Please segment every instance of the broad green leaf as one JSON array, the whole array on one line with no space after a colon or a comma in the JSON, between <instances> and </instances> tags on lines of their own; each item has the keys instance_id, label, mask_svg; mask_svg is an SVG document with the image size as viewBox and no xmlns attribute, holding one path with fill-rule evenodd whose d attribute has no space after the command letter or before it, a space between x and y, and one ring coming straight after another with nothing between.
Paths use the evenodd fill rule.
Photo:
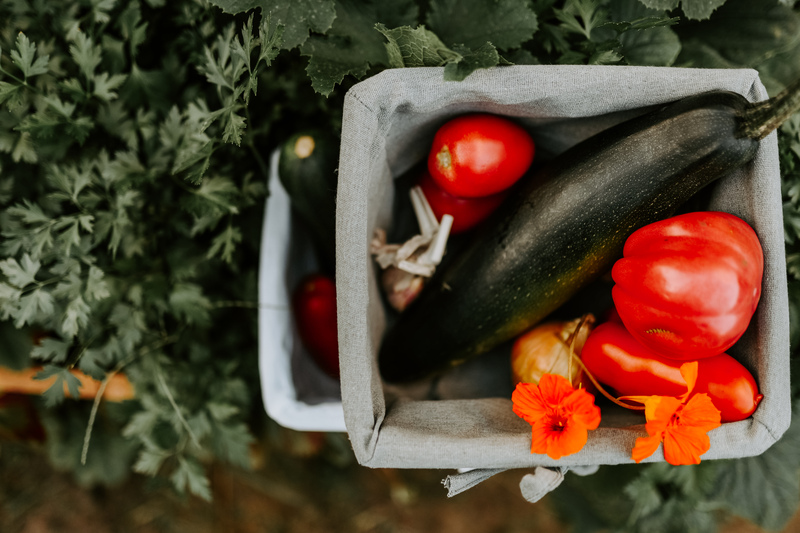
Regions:
<instances>
[{"instance_id":1,"label":"broad green leaf","mask_svg":"<svg viewBox=\"0 0 800 533\"><path fill-rule=\"evenodd\" d=\"M308 37L310 32L325 33L330 27L337 15L333 0L279 0L275 1L257 0L210 0L211 4L215 5L227 13L234 14L243 13L260 7L263 15L270 14L275 22L284 25L283 43L284 49L292 49L304 43Z\"/></svg>"},{"instance_id":2,"label":"broad green leaf","mask_svg":"<svg viewBox=\"0 0 800 533\"><path fill-rule=\"evenodd\" d=\"M716 9L723 5L728 0L639 0L646 6L650 8L664 11L675 9L680 4L682 10L688 19L697 20L708 19Z\"/></svg>"},{"instance_id":3,"label":"broad green leaf","mask_svg":"<svg viewBox=\"0 0 800 533\"><path fill-rule=\"evenodd\" d=\"M16 41L16 50L11 50L10 55L14 63L23 73L26 78L47 73L48 69L49 55L41 56L35 59L37 46L31 42L23 32L19 32Z\"/></svg>"},{"instance_id":4,"label":"broad green leaf","mask_svg":"<svg viewBox=\"0 0 800 533\"><path fill-rule=\"evenodd\" d=\"M0 270L7 278L11 284L19 288L24 288L30 284L35 283L35 277L41 267L41 262L37 260L33 260L29 254L24 254L19 262L13 257L0 261Z\"/></svg>"},{"instance_id":5,"label":"broad green leaf","mask_svg":"<svg viewBox=\"0 0 800 533\"><path fill-rule=\"evenodd\" d=\"M80 331L86 327L89 321L91 308L85 302L80 295L67 305L61 325L61 330L64 336L68 338L74 338Z\"/></svg>"},{"instance_id":6,"label":"broad green leaf","mask_svg":"<svg viewBox=\"0 0 800 533\"><path fill-rule=\"evenodd\" d=\"M727 61L741 67L758 67L761 63L783 51L796 45L800 39L800 15L790 8L766 2L752 2L748 0L729 0L708 20L686 23L674 28L683 41L694 39L707 45Z\"/></svg>"},{"instance_id":7,"label":"broad green leaf","mask_svg":"<svg viewBox=\"0 0 800 533\"><path fill-rule=\"evenodd\" d=\"M396 18L405 18L410 11L401 9L393 2L380 4L375 0L338 0L336 6L336 19L325 36L313 35L301 46L301 53L310 58L306 70L312 81L312 86L318 93L327 96L344 80L345 76L353 76L359 79L366 75L370 68L389 65L384 38L375 28L375 24L381 23L388 27L407 25L409 20L390 20ZM402 0L401 5L410 4L409 0Z\"/></svg>"},{"instance_id":8,"label":"broad green leaf","mask_svg":"<svg viewBox=\"0 0 800 533\"><path fill-rule=\"evenodd\" d=\"M427 26L448 46L459 44L476 51L489 42L500 50L516 49L532 38L538 27L538 18L526 0L432 0L426 19Z\"/></svg>"},{"instance_id":9,"label":"broad green leaf","mask_svg":"<svg viewBox=\"0 0 800 533\"><path fill-rule=\"evenodd\" d=\"M676 60L681 48L681 43L679 38L673 30L667 26L674 24L677 19L667 17L659 11L648 9L637 0L622 0L611 4L609 11L610 16L614 22L609 23L621 34L619 38L622 48L622 52L628 64L635 65L664 66L671 66Z\"/></svg>"},{"instance_id":10,"label":"broad green leaf","mask_svg":"<svg viewBox=\"0 0 800 533\"><path fill-rule=\"evenodd\" d=\"M388 41L386 47L388 58L388 66L392 68L413 67L431 67L440 66L448 62L461 60L461 56L446 47L434 33L422 26L415 28L407 26L391 29L386 28L383 24L377 24L376 29L386 37Z\"/></svg>"},{"instance_id":11,"label":"broad green leaf","mask_svg":"<svg viewBox=\"0 0 800 533\"><path fill-rule=\"evenodd\" d=\"M752 521L766 530L775 531L783 529L790 518L795 514L800 498L800 431L800 421L797 417L798 409L794 409L793 423L780 440L762 454L758 456L719 462L719 474L709 499L723 504L731 511Z\"/></svg>"},{"instance_id":12,"label":"broad green leaf","mask_svg":"<svg viewBox=\"0 0 800 533\"><path fill-rule=\"evenodd\" d=\"M492 44L488 42L475 50L471 50L465 47L457 45L452 49L462 57L458 62L451 62L444 66L444 79L447 81L462 81L477 69L490 68L497 65L500 61L500 57L497 51Z\"/></svg>"}]
</instances>

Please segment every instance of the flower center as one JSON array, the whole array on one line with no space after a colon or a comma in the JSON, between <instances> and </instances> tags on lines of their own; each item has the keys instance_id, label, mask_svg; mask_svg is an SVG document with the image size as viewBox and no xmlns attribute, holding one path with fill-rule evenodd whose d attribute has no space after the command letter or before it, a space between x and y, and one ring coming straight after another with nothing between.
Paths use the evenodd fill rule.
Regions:
<instances>
[{"instance_id":1,"label":"flower center","mask_svg":"<svg viewBox=\"0 0 800 533\"><path fill-rule=\"evenodd\" d=\"M551 418L549 427L550 431L555 432L561 432L566 429L567 419L566 417L559 415Z\"/></svg>"}]
</instances>

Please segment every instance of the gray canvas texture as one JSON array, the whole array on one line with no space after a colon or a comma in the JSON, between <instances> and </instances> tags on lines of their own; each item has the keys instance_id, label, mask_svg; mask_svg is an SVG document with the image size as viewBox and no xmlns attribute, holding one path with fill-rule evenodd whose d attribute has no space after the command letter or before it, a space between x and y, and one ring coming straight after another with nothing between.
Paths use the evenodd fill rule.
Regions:
<instances>
[{"instance_id":1,"label":"gray canvas texture","mask_svg":"<svg viewBox=\"0 0 800 533\"><path fill-rule=\"evenodd\" d=\"M379 269L370 257L369 244L375 228L391 228L396 179L426 157L434 132L449 118L468 111L481 111L514 117L529 128L537 142L537 157L549 157L590 135L647 109L691 94L720 89L734 91L754 102L768 97L755 71L606 66L508 66L475 72L462 82L444 82L442 68L389 69L354 86L346 95L341 142L337 215L337 282L342 401L348 433L359 463L372 467L466 469L492 469L589 466L628 463L636 438L646 436L643 415L618 408L603 409L601 427L590 433L587 445L578 453L556 460L530 453L531 427L512 412L511 395L481 388L479 381L495 372L501 375L508 364L502 355L479 362L473 371L456 369L435 385L444 390L431 399L429 382L407 387L390 387L382 382L377 368L377 352L392 315L384 306L378 283ZM777 139L775 132L763 140L753 162L721 180L715 187L708 208L733 213L754 226L765 252L763 295L751 325L740 341L729 352L753 373L765 398L753 416L747 420L723 425L710 433L711 447L702 460L758 455L779 439L790 423L789 355L789 321ZM664 461L660 449L645 462Z\"/></svg>"}]
</instances>

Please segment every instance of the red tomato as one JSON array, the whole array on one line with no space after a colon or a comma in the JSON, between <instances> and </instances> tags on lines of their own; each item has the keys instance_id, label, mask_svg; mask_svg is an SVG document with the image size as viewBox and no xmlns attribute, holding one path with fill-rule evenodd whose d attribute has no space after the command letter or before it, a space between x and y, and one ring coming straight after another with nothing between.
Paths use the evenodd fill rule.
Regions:
<instances>
[{"instance_id":1,"label":"red tomato","mask_svg":"<svg viewBox=\"0 0 800 533\"><path fill-rule=\"evenodd\" d=\"M498 116L486 114L470 114L455 118L444 124L435 134L428 160L428 168L434 181L443 189L454 196L471 198L493 195L510 187L527 171L533 160L535 149L533 140L525 129L508 119Z\"/></svg>"},{"instance_id":2,"label":"red tomato","mask_svg":"<svg viewBox=\"0 0 800 533\"><path fill-rule=\"evenodd\" d=\"M295 323L302 343L319 367L327 374L335 378L339 379L338 335L337 328L336 301L335 284L332 278L318 273L304 278L294 292L292 298L292 304Z\"/></svg>"},{"instance_id":3,"label":"red tomato","mask_svg":"<svg viewBox=\"0 0 800 533\"><path fill-rule=\"evenodd\" d=\"M453 223L450 234L457 234L472 229L489 216L503 201L507 195L507 191L485 197L471 198L456 197L445 191L434 182L429 173L425 171L418 182L437 219L441 221L442 216L446 214L453 216Z\"/></svg>"},{"instance_id":4,"label":"red tomato","mask_svg":"<svg viewBox=\"0 0 800 533\"><path fill-rule=\"evenodd\" d=\"M689 360L716 355L725 351L737 341L747 328L760 298L763 269L763 251L754 230L740 218L722 212L695 212L677 216L643 227L632 234L624 245L624 257L613 266L612 276L616 284L612 290L613 299L621 319L633 336L649 347L668 357Z\"/></svg>"},{"instance_id":5,"label":"red tomato","mask_svg":"<svg viewBox=\"0 0 800 533\"><path fill-rule=\"evenodd\" d=\"M581 359L589 371L599 382L613 388L619 395L639 395L680 396L686 392L687 387L680 373L680 366L686 362L663 357L640 343L619 323L607 322L595 328L589 336L581 352ZM698 377L694 392L708 394L714 404L720 411L722 422L742 420L752 415L763 396L759 392L754 379L747 369L727 353L698 360Z\"/></svg>"}]
</instances>

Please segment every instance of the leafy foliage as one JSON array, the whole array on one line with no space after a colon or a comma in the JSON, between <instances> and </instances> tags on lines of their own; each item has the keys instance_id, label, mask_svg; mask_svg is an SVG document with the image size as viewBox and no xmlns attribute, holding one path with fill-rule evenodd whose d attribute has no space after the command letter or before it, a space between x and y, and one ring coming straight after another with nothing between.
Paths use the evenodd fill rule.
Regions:
<instances>
[{"instance_id":1,"label":"leafy foliage","mask_svg":"<svg viewBox=\"0 0 800 533\"><path fill-rule=\"evenodd\" d=\"M170 480L177 490L209 499L211 492L204 465L210 456L244 467L260 413L256 365L255 287L268 151L297 129L310 125L338 131L344 91L355 82L387 68L441 66L443 79L456 82L480 69L512 64L608 64L757 69L770 92L776 92L800 73L800 18L792 0L445 0L382 2L375 0L219 0L63 2L0 0L0 338L8 349L0 352L0 364L18 369L36 362L55 383L39 402L51 460L86 484L117 481L132 471ZM583 531L613 528L634 531L712 531L723 511L741 514L765 528L780 528L798 502L796 423L784 439L760 457L677 468L666 465L606 467L588 479L569 476L553 499ZM796 115L780 130L780 142L793 350L800 340L800 119ZM95 406L78 401L73 366L101 379L121 370L135 385L136 401Z\"/></svg>"}]
</instances>

